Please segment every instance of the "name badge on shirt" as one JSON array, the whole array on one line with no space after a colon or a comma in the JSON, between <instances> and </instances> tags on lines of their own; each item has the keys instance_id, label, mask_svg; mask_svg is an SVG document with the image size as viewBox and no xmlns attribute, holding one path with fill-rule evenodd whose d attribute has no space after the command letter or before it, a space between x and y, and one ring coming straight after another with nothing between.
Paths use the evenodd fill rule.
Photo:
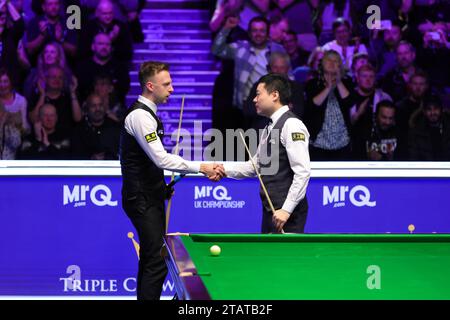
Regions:
<instances>
[{"instance_id":1,"label":"name badge on shirt","mask_svg":"<svg viewBox=\"0 0 450 320\"><path fill-rule=\"evenodd\" d=\"M305 135L302 133L298 132L294 132L293 134L292 132L292 140L295 141L305 141Z\"/></svg>"},{"instance_id":2,"label":"name badge on shirt","mask_svg":"<svg viewBox=\"0 0 450 320\"><path fill-rule=\"evenodd\" d=\"M156 140L157 140L157 136L156 132L152 132L152 133L145 135L145 138L148 143L152 142Z\"/></svg>"}]
</instances>

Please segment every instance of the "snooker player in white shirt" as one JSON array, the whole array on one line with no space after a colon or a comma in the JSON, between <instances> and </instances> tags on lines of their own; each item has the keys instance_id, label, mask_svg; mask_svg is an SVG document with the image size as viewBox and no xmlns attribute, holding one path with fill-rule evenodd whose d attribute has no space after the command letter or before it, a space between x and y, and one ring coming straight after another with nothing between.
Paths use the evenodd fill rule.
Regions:
<instances>
[{"instance_id":1,"label":"snooker player in white shirt","mask_svg":"<svg viewBox=\"0 0 450 320\"><path fill-rule=\"evenodd\" d=\"M122 177L122 207L133 224L137 231L140 243L139 264L137 279L137 299L142 300L155 300L160 298L163 283L167 273L166 265L160 253L166 228L165 201L169 196L164 178L164 169L182 173L203 173L213 180L217 177L224 176L219 165L188 161L174 154L167 153L162 143L164 132L163 124L157 115L157 106L166 103L173 91L172 81L167 64L159 62L149 61L142 64L139 71L139 78L142 89L142 93L126 112L121 132L120 151L120 158Z\"/></svg>"},{"instance_id":2,"label":"snooker player in white shirt","mask_svg":"<svg viewBox=\"0 0 450 320\"><path fill-rule=\"evenodd\" d=\"M289 80L281 75L269 74L264 76L259 80L254 101L257 113L270 119L268 124L263 133L256 154L252 157L253 161L241 162L229 162L224 164L225 173L227 177L239 179L256 176L258 171L267 190L269 201L262 187L260 193L263 206L262 233L284 232L289 233L303 233L307 215L308 207L306 196L306 192L311 172L308 146L309 142L309 133L302 121L289 109L288 105L291 94ZM222 172L222 168L217 168L219 177ZM274 212L270 203L270 199L273 204Z\"/></svg>"}]
</instances>

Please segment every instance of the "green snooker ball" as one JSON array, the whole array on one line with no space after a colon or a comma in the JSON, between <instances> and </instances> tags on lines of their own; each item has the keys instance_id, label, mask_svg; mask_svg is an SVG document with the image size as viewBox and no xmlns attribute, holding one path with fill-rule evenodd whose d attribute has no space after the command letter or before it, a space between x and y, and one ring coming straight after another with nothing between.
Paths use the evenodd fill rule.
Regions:
<instances>
[{"instance_id":1,"label":"green snooker ball","mask_svg":"<svg viewBox=\"0 0 450 320\"><path fill-rule=\"evenodd\" d=\"M219 256L221 252L221 248L218 245L214 245L210 247L210 251L211 255L215 256Z\"/></svg>"}]
</instances>

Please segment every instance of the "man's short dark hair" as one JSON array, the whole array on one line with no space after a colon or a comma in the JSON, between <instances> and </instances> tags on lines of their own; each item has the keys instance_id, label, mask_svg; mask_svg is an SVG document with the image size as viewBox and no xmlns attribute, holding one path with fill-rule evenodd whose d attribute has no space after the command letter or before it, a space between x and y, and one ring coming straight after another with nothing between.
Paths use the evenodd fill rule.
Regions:
<instances>
[{"instance_id":1,"label":"man's short dark hair","mask_svg":"<svg viewBox=\"0 0 450 320\"><path fill-rule=\"evenodd\" d=\"M405 40L403 40L399 42L397 46L396 51L400 46L405 45L403 46L408 46L410 50L411 51L415 53L416 51L415 47L409 42Z\"/></svg>"},{"instance_id":2,"label":"man's short dark hair","mask_svg":"<svg viewBox=\"0 0 450 320\"><path fill-rule=\"evenodd\" d=\"M274 74L267 74L259 79L258 84L263 83L267 92L270 93L276 91L279 93L280 101L282 105L286 105L290 102L291 92L291 88L290 83L288 78L282 75Z\"/></svg>"},{"instance_id":3,"label":"man's short dark hair","mask_svg":"<svg viewBox=\"0 0 450 320\"><path fill-rule=\"evenodd\" d=\"M442 100L439 96L435 94L431 94L425 99L423 107L425 108L423 109L427 109L433 106L440 108L438 109L443 109L443 105Z\"/></svg>"},{"instance_id":4,"label":"man's short dark hair","mask_svg":"<svg viewBox=\"0 0 450 320\"><path fill-rule=\"evenodd\" d=\"M362 66L358 69L358 74L361 73L365 71L369 71L374 73L375 74L376 74L376 70L375 67L374 67L369 63L367 64L366 64Z\"/></svg>"},{"instance_id":5,"label":"man's short dark hair","mask_svg":"<svg viewBox=\"0 0 450 320\"><path fill-rule=\"evenodd\" d=\"M147 83L148 79L152 77L162 71L169 71L169 65L165 63L156 61L149 61L141 64L139 72L139 81L142 88L145 88L145 84Z\"/></svg>"},{"instance_id":6,"label":"man's short dark hair","mask_svg":"<svg viewBox=\"0 0 450 320\"><path fill-rule=\"evenodd\" d=\"M88 95L86 99L82 105L82 108L85 113L87 113L89 108L92 104L92 100L95 98L99 98L102 101L101 96L96 93L92 93ZM102 102L103 104L103 101Z\"/></svg>"},{"instance_id":7,"label":"man's short dark hair","mask_svg":"<svg viewBox=\"0 0 450 320\"><path fill-rule=\"evenodd\" d=\"M363 59L367 59L365 60L370 61L370 58L368 54L364 53L355 53L357 54L353 55L352 62L352 67L358 63L356 62Z\"/></svg>"},{"instance_id":8,"label":"man's short dark hair","mask_svg":"<svg viewBox=\"0 0 450 320\"><path fill-rule=\"evenodd\" d=\"M269 22L265 17L261 16L257 16L253 18L249 21L248 28L249 33L251 29L251 25L256 22L260 22L265 23L267 30L267 34L269 31Z\"/></svg>"},{"instance_id":9,"label":"man's short dark hair","mask_svg":"<svg viewBox=\"0 0 450 320\"><path fill-rule=\"evenodd\" d=\"M428 74L423 70L421 69L416 69L415 73L410 77L409 82L411 82L411 80L417 77L419 77L425 79L428 84L429 80Z\"/></svg>"},{"instance_id":10,"label":"man's short dark hair","mask_svg":"<svg viewBox=\"0 0 450 320\"><path fill-rule=\"evenodd\" d=\"M389 108L395 110L396 108L393 102L389 100L385 99L378 102L376 106L376 115L378 115L381 108L386 107L384 108Z\"/></svg>"}]
</instances>

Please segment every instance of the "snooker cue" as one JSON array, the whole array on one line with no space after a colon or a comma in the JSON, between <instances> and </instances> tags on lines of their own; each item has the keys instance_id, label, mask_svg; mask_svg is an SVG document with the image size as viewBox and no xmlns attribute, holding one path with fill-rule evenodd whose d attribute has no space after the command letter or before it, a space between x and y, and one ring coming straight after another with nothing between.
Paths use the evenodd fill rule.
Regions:
<instances>
[{"instance_id":1,"label":"snooker cue","mask_svg":"<svg viewBox=\"0 0 450 320\"><path fill-rule=\"evenodd\" d=\"M178 128L176 144L175 149L175 155L178 155L179 143L181 127L183 114L185 98L185 95L183 95L182 98L180 113ZM171 208L172 196L168 201L166 212L166 233L167 233L169 225L170 217L170 212ZM171 179L171 184L174 180L175 174L175 172L172 172Z\"/></svg>"},{"instance_id":2,"label":"snooker cue","mask_svg":"<svg viewBox=\"0 0 450 320\"><path fill-rule=\"evenodd\" d=\"M260 182L261 186L268 201L270 207L273 214L275 214L275 210L272 202L270 198L266 188L263 182L260 174L257 169L256 165L254 162L251 154L246 143L241 131L239 131L239 133L248 155L252 165L255 171ZM284 233L283 229L282 232L283 233Z\"/></svg>"}]
</instances>

